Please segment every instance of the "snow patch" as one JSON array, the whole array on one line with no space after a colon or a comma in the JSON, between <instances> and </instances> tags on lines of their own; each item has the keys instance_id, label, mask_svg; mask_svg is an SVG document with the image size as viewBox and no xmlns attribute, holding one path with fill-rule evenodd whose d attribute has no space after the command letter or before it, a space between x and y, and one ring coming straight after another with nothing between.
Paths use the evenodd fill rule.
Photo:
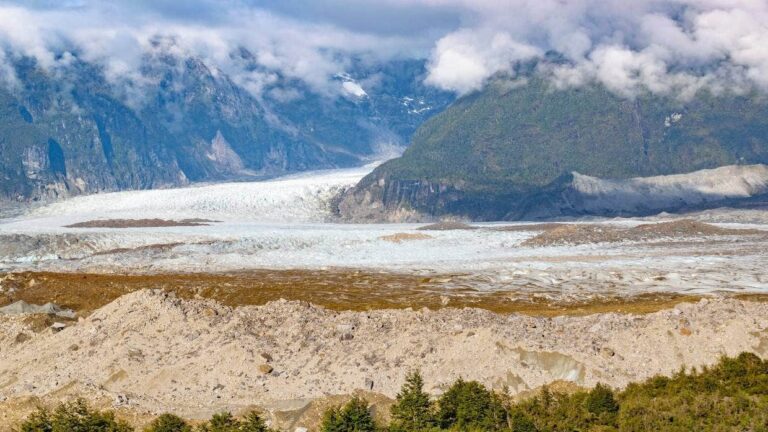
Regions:
<instances>
[{"instance_id":1,"label":"snow patch","mask_svg":"<svg viewBox=\"0 0 768 432\"><path fill-rule=\"evenodd\" d=\"M346 93L355 97L360 98L364 98L368 96L364 89L357 83L352 81L346 81L341 84Z\"/></svg>"},{"instance_id":2,"label":"snow patch","mask_svg":"<svg viewBox=\"0 0 768 432\"><path fill-rule=\"evenodd\" d=\"M335 74L336 79L341 81L342 85L342 89L345 95L350 96L354 98L360 99L368 97L368 95L360 84L349 74L345 72Z\"/></svg>"},{"instance_id":3,"label":"snow patch","mask_svg":"<svg viewBox=\"0 0 768 432\"><path fill-rule=\"evenodd\" d=\"M678 113L674 113L671 115L666 117L664 123L666 128L667 127L671 127L673 123L677 123L682 120L682 114Z\"/></svg>"},{"instance_id":4,"label":"snow patch","mask_svg":"<svg viewBox=\"0 0 768 432\"><path fill-rule=\"evenodd\" d=\"M417 115L432 110L431 106L427 105L423 98L419 98L418 101L411 97L403 97L401 100L401 104L406 108L408 113Z\"/></svg>"}]
</instances>

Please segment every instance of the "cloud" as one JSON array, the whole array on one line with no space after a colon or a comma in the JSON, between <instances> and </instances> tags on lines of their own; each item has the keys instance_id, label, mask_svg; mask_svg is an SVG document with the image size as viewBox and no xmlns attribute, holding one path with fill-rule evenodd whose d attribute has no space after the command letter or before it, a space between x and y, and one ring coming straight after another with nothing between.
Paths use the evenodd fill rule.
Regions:
<instances>
[{"instance_id":1,"label":"cloud","mask_svg":"<svg viewBox=\"0 0 768 432\"><path fill-rule=\"evenodd\" d=\"M616 93L631 96L642 90L689 95L704 86L722 89L730 86L740 91L752 85L768 91L768 2L761 0L516 0L498 1L482 0L423 0L432 4L463 6L474 17L472 26L452 32L439 40L432 54L428 81L440 87L464 93L480 88L489 77L500 72L508 72L515 62L553 50L565 56L568 64L543 68L561 88L598 80Z\"/></svg>"},{"instance_id":2,"label":"cloud","mask_svg":"<svg viewBox=\"0 0 768 432\"><path fill-rule=\"evenodd\" d=\"M186 2L166 1L101 2L82 0L78 2L58 3L39 1L23 5L12 2L0 3L0 44L5 54L35 58L41 67L54 72L67 67L74 55L86 61L101 65L107 79L117 86L141 87L146 78L142 74L142 67L147 55L158 49L182 57L197 57L213 72L225 72L236 82L255 94L274 81L276 74L303 82L318 93L325 94L341 91L331 78L337 73L344 71L353 56L365 55L369 58L388 58L404 55L412 55L413 39L392 35L354 32L334 23L301 21L240 1L221 1L195 0ZM254 55L250 63L235 54L243 47ZM170 41L157 47L156 40Z\"/></svg>"},{"instance_id":3,"label":"cloud","mask_svg":"<svg viewBox=\"0 0 768 432\"><path fill-rule=\"evenodd\" d=\"M514 40L509 34L504 32L461 30L445 37L438 41L429 67L430 71L426 81L431 84L460 93L464 93L480 88L489 76L502 71L510 72L514 62L532 58L543 54L537 47Z\"/></svg>"},{"instance_id":4,"label":"cloud","mask_svg":"<svg viewBox=\"0 0 768 432\"><path fill-rule=\"evenodd\" d=\"M333 95L342 91L333 76L349 67L355 57L379 62L396 56L428 58L427 84L464 94L481 88L489 78L498 73L513 73L516 62L540 58L552 51L562 54L566 62L540 68L559 87L575 86L597 81L618 94L631 96L642 90L690 95L703 87L744 90L753 87L768 91L768 3L764 0L370 0L190 0L182 2L174 0L20 0L0 2L0 43L5 49L4 55L34 56L42 66L54 71L65 67L76 56L101 65L109 81L139 94L146 78L141 72L141 63L159 35L174 42L163 47L181 56L197 56L214 72L221 71L257 96L280 75L301 81L318 93ZM7 82L15 81L6 62L0 57L0 76ZM232 54L244 47L255 56L251 62Z\"/></svg>"}]
</instances>

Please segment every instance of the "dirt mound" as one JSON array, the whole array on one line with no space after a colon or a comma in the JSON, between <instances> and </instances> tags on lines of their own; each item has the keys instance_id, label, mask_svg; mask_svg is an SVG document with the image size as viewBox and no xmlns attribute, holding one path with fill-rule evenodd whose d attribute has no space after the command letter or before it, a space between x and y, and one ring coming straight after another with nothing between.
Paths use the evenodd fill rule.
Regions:
<instances>
[{"instance_id":1,"label":"dirt mound","mask_svg":"<svg viewBox=\"0 0 768 432\"><path fill-rule=\"evenodd\" d=\"M720 227L710 224L689 219L684 219L675 221L646 224L640 225L629 230L629 231L637 236L647 235L659 237L678 236L702 236L725 235L743 235L766 234L765 231L750 229L733 229Z\"/></svg>"},{"instance_id":2,"label":"dirt mound","mask_svg":"<svg viewBox=\"0 0 768 432\"><path fill-rule=\"evenodd\" d=\"M605 226L586 224L564 224L551 228L523 242L521 246L531 246L535 247L544 246L577 245L582 244L612 242L616 242L627 240L625 235L627 230Z\"/></svg>"},{"instance_id":3,"label":"dirt mound","mask_svg":"<svg viewBox=\"0 0 768 432\"><path fill-rule=\"evenodd\" d=\"M444 221L424 226L417 228L418 230L431 231L439 231L462 230L473 230L478 228L472 226L465 223L454 221Z\"/></svg>"},{"instance_id":4,"label":"dirt mound","mask_svg":"<svg viewBox=\"0 0 768 432\"><path fill-rule=\"evenodd\" d=\"M405 241L413 241L433 239L433 237L429 235L418 233L395 233L395 234L378 237L382 240L394 243L401 243Z\"/></svg>"},{"instance_id":5,"label":"dirt mound","mask_svg":"<svg viewBox=\"0 0 768 432\"><path fill-rule=\"evenodd\" d=\"M766 231L751 229L730 229L688 219L639 225L631 228L626 228L607 225L585 224L560 224L546 230L542 233L522 243L523 246L549 246L572 245L599 243L611 243L627 241L632 242L663 240L718 236L735 236L768 234Z\"/></svg>"},{"instance_id":6,"label":"dirt mound","mask_svg":"<svg viewBox=\"0 0 768 432\"><path fill-rule=\"evenodd\" d=\"M501 226L492 228L493 231L506 232L523 232L542 231L546 231L558 228L563 226L565 224L559 223L537 223L535 224L524 224Z\"/></svg>"},{"instance_id":7,"label":"dirt mound","mask_svg":"<svg viewBox=\"0 0 768 432\"><path fill-rule=\"evenodd\" d=\"M207 226L217 221L205 219L191 218L193 219L172 220L156 219L113 219L95 220L77 223L65 226L67 228L138 228L170 227L189 226Z\"/></svg>"}]
</instances>

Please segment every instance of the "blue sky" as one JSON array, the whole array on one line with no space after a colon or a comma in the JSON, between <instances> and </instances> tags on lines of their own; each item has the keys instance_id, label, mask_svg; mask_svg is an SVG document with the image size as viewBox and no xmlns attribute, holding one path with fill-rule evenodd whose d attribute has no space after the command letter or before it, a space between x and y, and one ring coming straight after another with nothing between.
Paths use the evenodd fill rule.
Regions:
<instances>
[{"instance_id":1,"label":"blue sky","mask_svg":"<svg viewBox=\"0 0 768 432\"><path fill-rule=\"evenodd\" d=\"M120 10L126 19L161 17L193 23L215 24L227 20L230 10L258 9L302 21L319 24L329 24L357 32L365 32L386 35L417 35L428 33L437 35L446 33L459 27L469 11L451 4L433 4L414 2L363 0L328 0L322 1L300 0L190 0L183 1L165 0L104 1L82 0L31 0L25 1L16 0L4 3L40 10L66 10L89 9Z\"/></svg>"}]
</instances>

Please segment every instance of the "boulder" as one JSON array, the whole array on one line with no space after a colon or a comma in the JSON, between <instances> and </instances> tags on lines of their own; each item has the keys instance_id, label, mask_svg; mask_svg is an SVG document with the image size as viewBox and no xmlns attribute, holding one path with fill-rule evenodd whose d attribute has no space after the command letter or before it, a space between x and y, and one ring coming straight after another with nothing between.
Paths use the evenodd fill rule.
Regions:
<instances>
[{"instance_id":1,"label":"boulder","mask_svg":"<svg viewBox=\"0 0 768 432\"><path fill-rule=\"evenodd\" d=\"M41 306L28 303L22 300L20 300L8 305L0 308L0 314L12 315L25 314L44 314L53 315L63 318L75 319L76 315L75 312L69 309L64 309L57 305L52 303L47 303Z\"/></svg>"}]
</instances>

